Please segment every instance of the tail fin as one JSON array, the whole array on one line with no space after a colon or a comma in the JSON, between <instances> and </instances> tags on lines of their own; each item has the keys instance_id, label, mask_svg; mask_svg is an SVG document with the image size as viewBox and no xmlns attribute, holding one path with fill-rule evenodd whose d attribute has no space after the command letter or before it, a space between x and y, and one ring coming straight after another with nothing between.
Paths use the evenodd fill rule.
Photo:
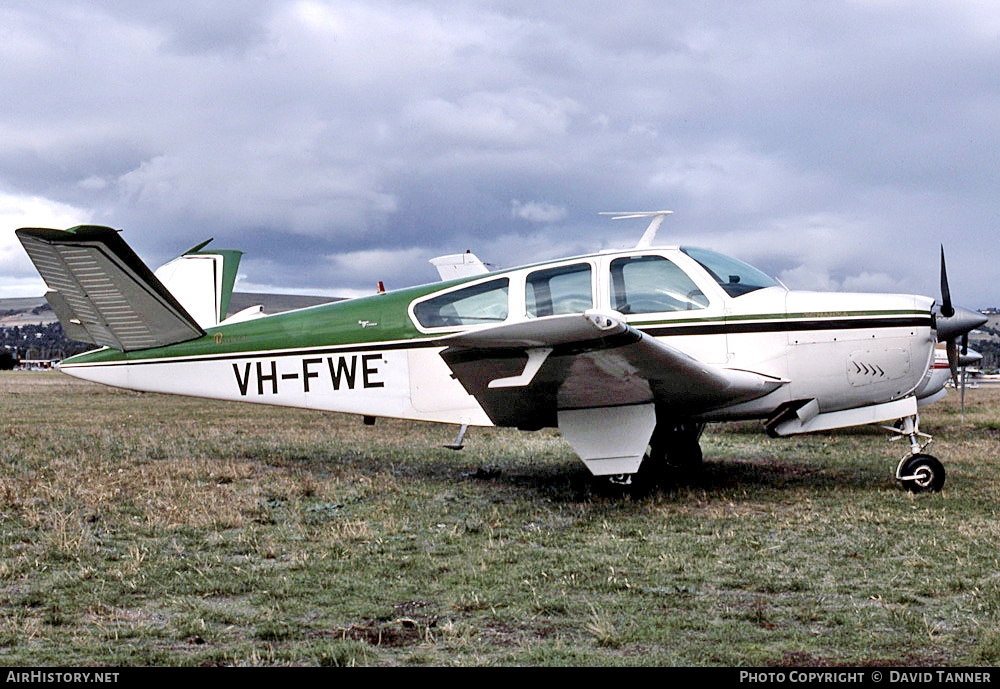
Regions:
<instances>
[{"instance_id":1,"label":"tail fin","mask_svg":"<svg viewBox=\"0 0 1000 689\"><path fill-rule=\"evenodd\" d=\"M213 240L209 239L160 267L153 273L202 328L214 327L226 318L238 268L243 252L234 250L201 250Z\"/></svg>"},{"instance_id":2,"label":"tail fin","mask_svg":"<svg viewBox=\"0 0 1000 689\"><path fill-rule=\"evenodd\" d=\"M50 290L46 297L69 336L83 341L127 351L151 348L194 339L205 334L201 326L112 228L86 225L63 230L36 228L20 228L16 234Z\"/></svg>"}]
</instances>

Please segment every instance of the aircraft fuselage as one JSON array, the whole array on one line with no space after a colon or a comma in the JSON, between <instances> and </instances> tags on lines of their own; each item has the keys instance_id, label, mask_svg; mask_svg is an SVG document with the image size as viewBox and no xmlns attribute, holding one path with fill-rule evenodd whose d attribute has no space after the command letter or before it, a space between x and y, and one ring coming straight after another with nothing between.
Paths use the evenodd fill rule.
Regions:
<instances>
[{"instance_id":1,"label":"aircraft fuselage","mask_svg":"<svg viewBox=\"0 0 1000 689\"><path fill-rule=\"evenodd\" d=\"M773 377L784 384L761 398L699 411L691 417L711 421L769 417L782 406L796 400L816 400L819 414L904 400L920 384L933 357L932 299L910 295L792 292L774 282L734 296L746 283L722 281L694 258L678 248L651 248L578 257L298 310L207 329L205 337L173 345L126 353L106 348L65 360L60 369L80 378L131 389L351 413L475 425L500 425L530 428L558 425L553 407L533 403L522 387L496 391L485 406L469 390L478 383L455 373L462 357L449 355L448 335L504 324L527 322L574 310L609 313L638 331L708 364ZM559 406L558 378L549 375L561 366L586 366L587 352L579 347L551 351L534 380ZM471 375L483 383L522 374L528 356L498 350L495 357L478 357ZM654 402L655 390L638 377L634 385L606 400L596 390L586 405L596 407ZM479 300L480 315L461 314L465 301ZM654 281L658 269L673 283L664 287ZM670 413L684 415L683 403ZM627 373L594 371L595 376ZM463 297L446 304L450 293Z\"/></svg>"}]
</instances>

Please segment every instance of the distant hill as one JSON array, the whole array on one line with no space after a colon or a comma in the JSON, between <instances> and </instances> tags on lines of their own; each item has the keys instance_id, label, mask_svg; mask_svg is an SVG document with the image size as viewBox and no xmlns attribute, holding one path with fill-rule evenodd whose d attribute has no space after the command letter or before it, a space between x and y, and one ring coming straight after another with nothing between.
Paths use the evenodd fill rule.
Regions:
<instances>
[{"instance_id":1,"label":"distant hill","mask_svg":"<svg viewBox=\"0 0 1000 689\"><path fill-rule=\"evenodd\" d=\"M262 305L265 313L271 314L340 300L334 297L233 292L228 315L258 304ZM46 325L58 321L44 297L21 298L0 299L0 327L9 327L31 325Z\"/></svg>"},{"instance_id":2,"label":"distant hill","mask_svg":"<svg viewBox=\"0 0 1000 689\"><path fill-rule=\"evenodd\" d=\"M251 293L233 292L227 316L231 315L243 309L257 305L262 305L265 313L270 314L317 305L341 300L341 298L315 296Z\"/></svg>"},{"instance_id":3,"label":"distant hill","mask_svg":"<svg viewBox=\"0 0 1000 689\"><path fill-rule=\"evenodd\" d=\"M7 310L31 309L40 306L47 306L47 303L43 297L28 297L24 298L18 298L0 299L0 312Z\"/></svg>"},{"instance_id":4,"label":"distant hill","mask_svg":"<svg viewBox=\"0 0 1000 689\"><path fill-rule=\"evenodd\" d=\"M44 325L57 320L54 314L43 297L26 298L0 299L0 327L8 327L28 325Z\"/></svg>"},{"instance_id":5,"label":"distant hill","mask_svg":"<svg viewBox=\"0 0 1000 689\"><path fill-rule=\"evenodd\" d=\"M61 359L91 349L93 345L67 339L62 328L43 296L31 298L0 299L0 352L12 354L16 359ZM247 293L234 293L230 302L229 315L251 306L262 305L265 313L270 314L336 301L337 298L315 296Z\"/></svg>"}]
</instances>

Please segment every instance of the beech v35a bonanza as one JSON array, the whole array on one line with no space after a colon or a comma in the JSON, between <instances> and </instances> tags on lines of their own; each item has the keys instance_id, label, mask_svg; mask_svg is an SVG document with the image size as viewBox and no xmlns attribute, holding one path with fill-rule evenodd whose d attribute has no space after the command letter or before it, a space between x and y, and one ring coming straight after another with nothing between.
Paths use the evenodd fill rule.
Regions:
<instances>
[{"instance_id":1,"label":"beech v35a bonanza","mask_svg":"<svg viewBox=\"0 0 1000 689\"><path fill-rule=\"evenodd\" d=\"M264 316L259 307L225 317L241 252L196 247L152 273L111 227L81 226L65 230L23 228L16 233L51 291L46 296L69 337L103 346L60 363L62 372L88 380L138 390L459 424L458 448L467 426L504 426L530 430L556 426L592 473L626 484L650 470L701 462L699 438L705 423L763 418L766 432L779 436L874 423L897 422L887 428L908 441L910 449L896 467L895 478L913 491L940 490L946 474L939 461L922 451L931 438L918 430L917 394L933 362L935 341L947 342L952 371L958 367L958 339L986 320L980 314L952 306L942 253L942 304L919 295L794 292L749 265L702 248L653 246L656 232L667 212L617 214L653 220L635 249L605 252L491 272L470 252L433 260L444 282Z\"/></svg>"}]
</instances>

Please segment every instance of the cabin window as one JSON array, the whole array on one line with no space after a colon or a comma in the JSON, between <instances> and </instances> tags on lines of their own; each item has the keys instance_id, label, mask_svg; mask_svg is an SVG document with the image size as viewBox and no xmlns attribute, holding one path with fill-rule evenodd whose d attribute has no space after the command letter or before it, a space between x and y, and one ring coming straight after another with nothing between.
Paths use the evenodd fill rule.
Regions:
<instances>
[{"instance_id":1,"label":"cabin window","mask_svg":"<svg viewBox=\"0 0 1000 689\"><path fill-rule=\"evenodd\" d=\"M450 327L504 322L508 315L508 299L509 279L503 278L452 291L416 304L412 310L417 320L423 327Z\"/></svg>"},{"instance_id":2,"label":"cabin window","mask_svg":"<svg viewBox=\"0 0 1000 689\"><path fill-rule=\"evenodd\" d=\"M593 307L592 276L592 269L589 263L582 263L536 271L529 274L526 281L526 314L531 317L540 317L560 314L581 313Z\"/></svg>"},{"instance_id":3,"label":"cabin window","mask_svg":"<svg viewBox=\"0 0 1000 689\"><path fill-rule=\"evenodd\" d=\"M701 309L708 306L709 300L685 272L671 261L661 256L636 256L614 259L610 266L613 309L625 314L633 314Z\"/></svg>"},{"instance_id":4,"label":"cabin window","mask_svg":"<svg viewBox=\"0 0 1000 689\"><path fill-rule=\"evenodd\" d=\"M681 251L699 263L719 284L729 296L736 297L763 288L778 286L776 281L761 271L739 260L711 251L699 248L681 247Z\"/></svg>"}]
</instances>

